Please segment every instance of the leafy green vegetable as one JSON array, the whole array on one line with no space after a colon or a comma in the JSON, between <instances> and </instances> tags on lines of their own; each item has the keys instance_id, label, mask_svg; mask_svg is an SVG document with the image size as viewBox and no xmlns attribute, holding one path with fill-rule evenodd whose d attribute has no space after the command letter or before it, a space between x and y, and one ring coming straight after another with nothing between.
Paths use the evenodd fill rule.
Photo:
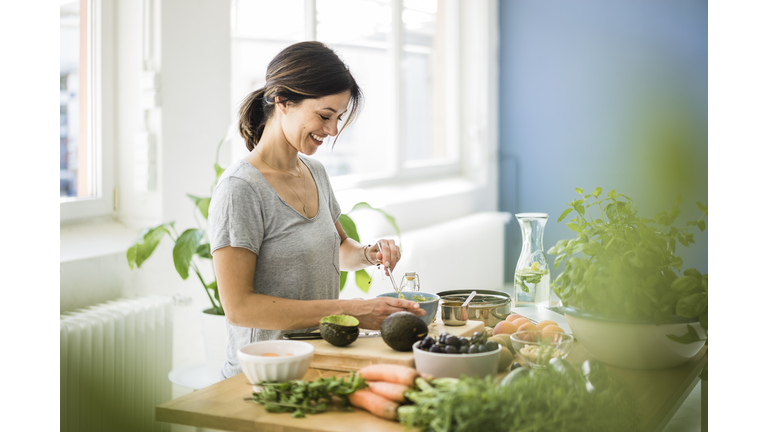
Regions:
<instances>
[{"instance_id":1,"label":"leafy green vegetable","mask_svg":"<svg viewBox=\"0 0 768 432\"><path fill-rule=\"evenodd\" d=\"M566 204L569 208L560 216L560 221L570 214L576 214L566 225L577 234L576 238L558 241L547 253L557 256L554 262L556 269L564 262L564 271L553 282L553 288L564 305L601 313L609 317L650 318L657 324L667 323L673 314L694 318L707 313L706 276L694 269L687 269L681 278L676 272L682 270L683 260L675 254L677 245L689 246L693 241L693 227L703 229L708 207L700 203L696 204L703 213L699 220L687 222L685 229L672 226L679 215L682 197L678 195L670 211L660 212L652 219L638 216L637 205L632 199L613 190L601 199L602 188L595 188L593 194L584 196L582 188L577 188L580 198Z\"/></svg>"},{"instance_id":2,"label":"leafy green vegetable","mask_svg":"<svg viewBox=\"0 0 768 432\"><path fill-rule=\"evenodd\" d=\"M434 379L431 384L420 378L416 380L417 388L406 391L406 397L414 405L403 405L398 410L399 421L407 426L420 428L423 432L472 431L560 431L564 430L615 431L633 431L638 429L639 417L636 408L637 404L619 384L615 383L610 387L599 391L589 386L585 377L575 372L566 380L563 373L552 367L533 371L503 385L496 383L492 376L483 379L466 377L460 379L448 378Z\"/></svg>"},{"instance_id":3,"label":"leafy green vegetable","mask_svg":"<svg viewBox=\"0 0 768 432\"><path fill-rule=\"evenodd\" d=\"M262 387L262 392L252 394L252 401L264 405L266 410L273 413L291 412L293 417L303 418L307 414L314 414L327 411L329 406L333 404L333 396L341 398L343 407L351 407L347 396L357 390L368 387L365 379L355 372L350 372L349 377L334 376L309 382L295 380L278 383L268 382L260 382L255 384Z\"/></svg>"}]
</instances>

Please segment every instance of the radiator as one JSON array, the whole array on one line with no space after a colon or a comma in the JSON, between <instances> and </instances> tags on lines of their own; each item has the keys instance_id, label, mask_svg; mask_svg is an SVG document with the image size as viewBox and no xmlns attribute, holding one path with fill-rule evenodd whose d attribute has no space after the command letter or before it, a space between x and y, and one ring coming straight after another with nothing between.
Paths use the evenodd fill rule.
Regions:
<instances>
[{"instance_id":1,"label":"radiator","mask_svg":"<svg viewBox=\"0 0 768 432\"><path fill-rule=\"evenodd\" d=\"M105 431L170 431L170 424L154 421L155 406L171 399L171 384L167 377L171 369L172 337L172 297L153 296L133 299L121 299L62 314L60 318L60 430L72 432Z\"/></svg>"}]
</instances>

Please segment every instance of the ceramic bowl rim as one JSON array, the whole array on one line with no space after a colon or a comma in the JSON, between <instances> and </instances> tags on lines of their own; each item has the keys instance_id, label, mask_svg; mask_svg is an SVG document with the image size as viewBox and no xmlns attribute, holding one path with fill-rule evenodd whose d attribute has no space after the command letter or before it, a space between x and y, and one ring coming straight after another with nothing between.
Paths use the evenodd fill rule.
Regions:
<instances>
[{"instance_id":1,"label":"ceramic bowl rim","mask_svg":"<svg viewBox=\"0 0 768 432\"><path fill-rule=\"evenodd\" d=\"M540 345L542 342L541 338L535 341L522 340L514 337L520 333L538 333L540 336L542 332L541 330L524 330L515 332L509 335L512 342L527 344L531 344ZM557 343L559 344L566 343L570 342L571 344L575 341L575 337L571 334L561 333L559 334L565 338ZM567 340L570 339L570 341Z\"/></svg>"},{"instance_id":2,"label":"ceramic bowl rim","mask_svg":"<svg viewBox=\"0 0 768 432\"><path fill-rule=\"evenodd\" d=\"M298 361L314 354L315 348L313 345L303 341L283 340L268 340L266 341L258 341L247 344L237 350L238 360L241 361L240 356L247 360L263 363L280 363L292 361ZM271 343L281 343L309 348L309 351L291 356L271 357L266 357L245 352L243 350L250 346L259 345L265 346Z\"/></svg>"},{"instance_id":3,"label":"ceramic bowl rim","mask_svg":"<svg viewBox=\"0 0 768 432\"><path fill-rule=\"evenodd\" d=\"M431 300L416 303L423 304L432 304L436 302L440 301L441 297L434 293L414 291L402 292L401 294L415 293L413 294L423 295L425 294L429 296L434 296L435 298ZM377 295L377 297L381 297L398 298L396 292L388 292ZM411 301L413 300L408 300Z\"/></svg>"},{"instance_id":4,"label":"ceramic bowl rim","mask_svg":"<svg viewBox=\"0 0 768 432\"><path fill-rule=\"evenodd\" d=\"M561 308L564 314L579 318L595 321L630 324L645 325L655 325L653 318L643 317L634 319L627 317L606 317L605 315L598 312L584 310L568 306ZM699 322L698 318L688 318L677 315L671 315L669 322L663 324L690 324Z\"/></svg>"},{"instance_id":5,"label":"ceramic bowl rim","mask_svg":"<svg viewBox=\"0 0 768 432\"><path fill-rule=\"evenodd\" d=\"M415 356L416 351L418 351L422 354L429 356L433 356L439 358L457 357L460 358L477 358L491 355L500 352L502 347L500 343L495 351L489 351L478 353L453 354L443 353L437 353L421 350L415 346L422 341L417 341L411 346Z\"/></svg>"}]
</instances>

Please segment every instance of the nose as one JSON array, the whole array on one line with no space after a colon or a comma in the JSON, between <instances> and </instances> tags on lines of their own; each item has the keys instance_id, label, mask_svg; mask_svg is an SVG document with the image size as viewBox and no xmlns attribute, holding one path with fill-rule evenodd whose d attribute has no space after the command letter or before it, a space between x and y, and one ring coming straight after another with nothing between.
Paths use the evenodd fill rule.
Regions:
<instances>
[{"instance_id":1,"label":"nose","mask_svg":"<svg viewBox=\"0 0 768 432\"><path fill-rule=\"evenodd\" d=\"M327 125L323 128L324 132L330 136L336 136L338 133L338 127L337 122L330 122L330 125Z\"/></svg>"}]
</instances>

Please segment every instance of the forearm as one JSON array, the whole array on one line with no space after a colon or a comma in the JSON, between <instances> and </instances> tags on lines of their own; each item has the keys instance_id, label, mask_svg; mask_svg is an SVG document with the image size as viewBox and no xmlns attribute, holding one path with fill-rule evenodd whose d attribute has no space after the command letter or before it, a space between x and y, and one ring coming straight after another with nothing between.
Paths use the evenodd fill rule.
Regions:
<instances>
[{"instance_id":1,"label":"forearm","mask_svg":"<svg viewBox=\"0 0 768 432\"><path fill-rule=\"evenodd\" d=\"M340 245L340 266L342 271L354 271L374 265L375 258L371 256L372 248L367 245L362 245L356 241L350 238L346 238Z\"/></svg>"},{"instance_id":2,"label":"forearm","mask_svg":"<svg viewBox=\"0 0 768 432\"><path fill-rule=\"evenodd\" d=\"M318 326L320 319L327 315L352 314L354 309L353 300L294 300L254 293L249 293L233 301L225 302L225 313L230 323L237 326L270 330L294 330Z\"/></svg>"}]
</instances>

